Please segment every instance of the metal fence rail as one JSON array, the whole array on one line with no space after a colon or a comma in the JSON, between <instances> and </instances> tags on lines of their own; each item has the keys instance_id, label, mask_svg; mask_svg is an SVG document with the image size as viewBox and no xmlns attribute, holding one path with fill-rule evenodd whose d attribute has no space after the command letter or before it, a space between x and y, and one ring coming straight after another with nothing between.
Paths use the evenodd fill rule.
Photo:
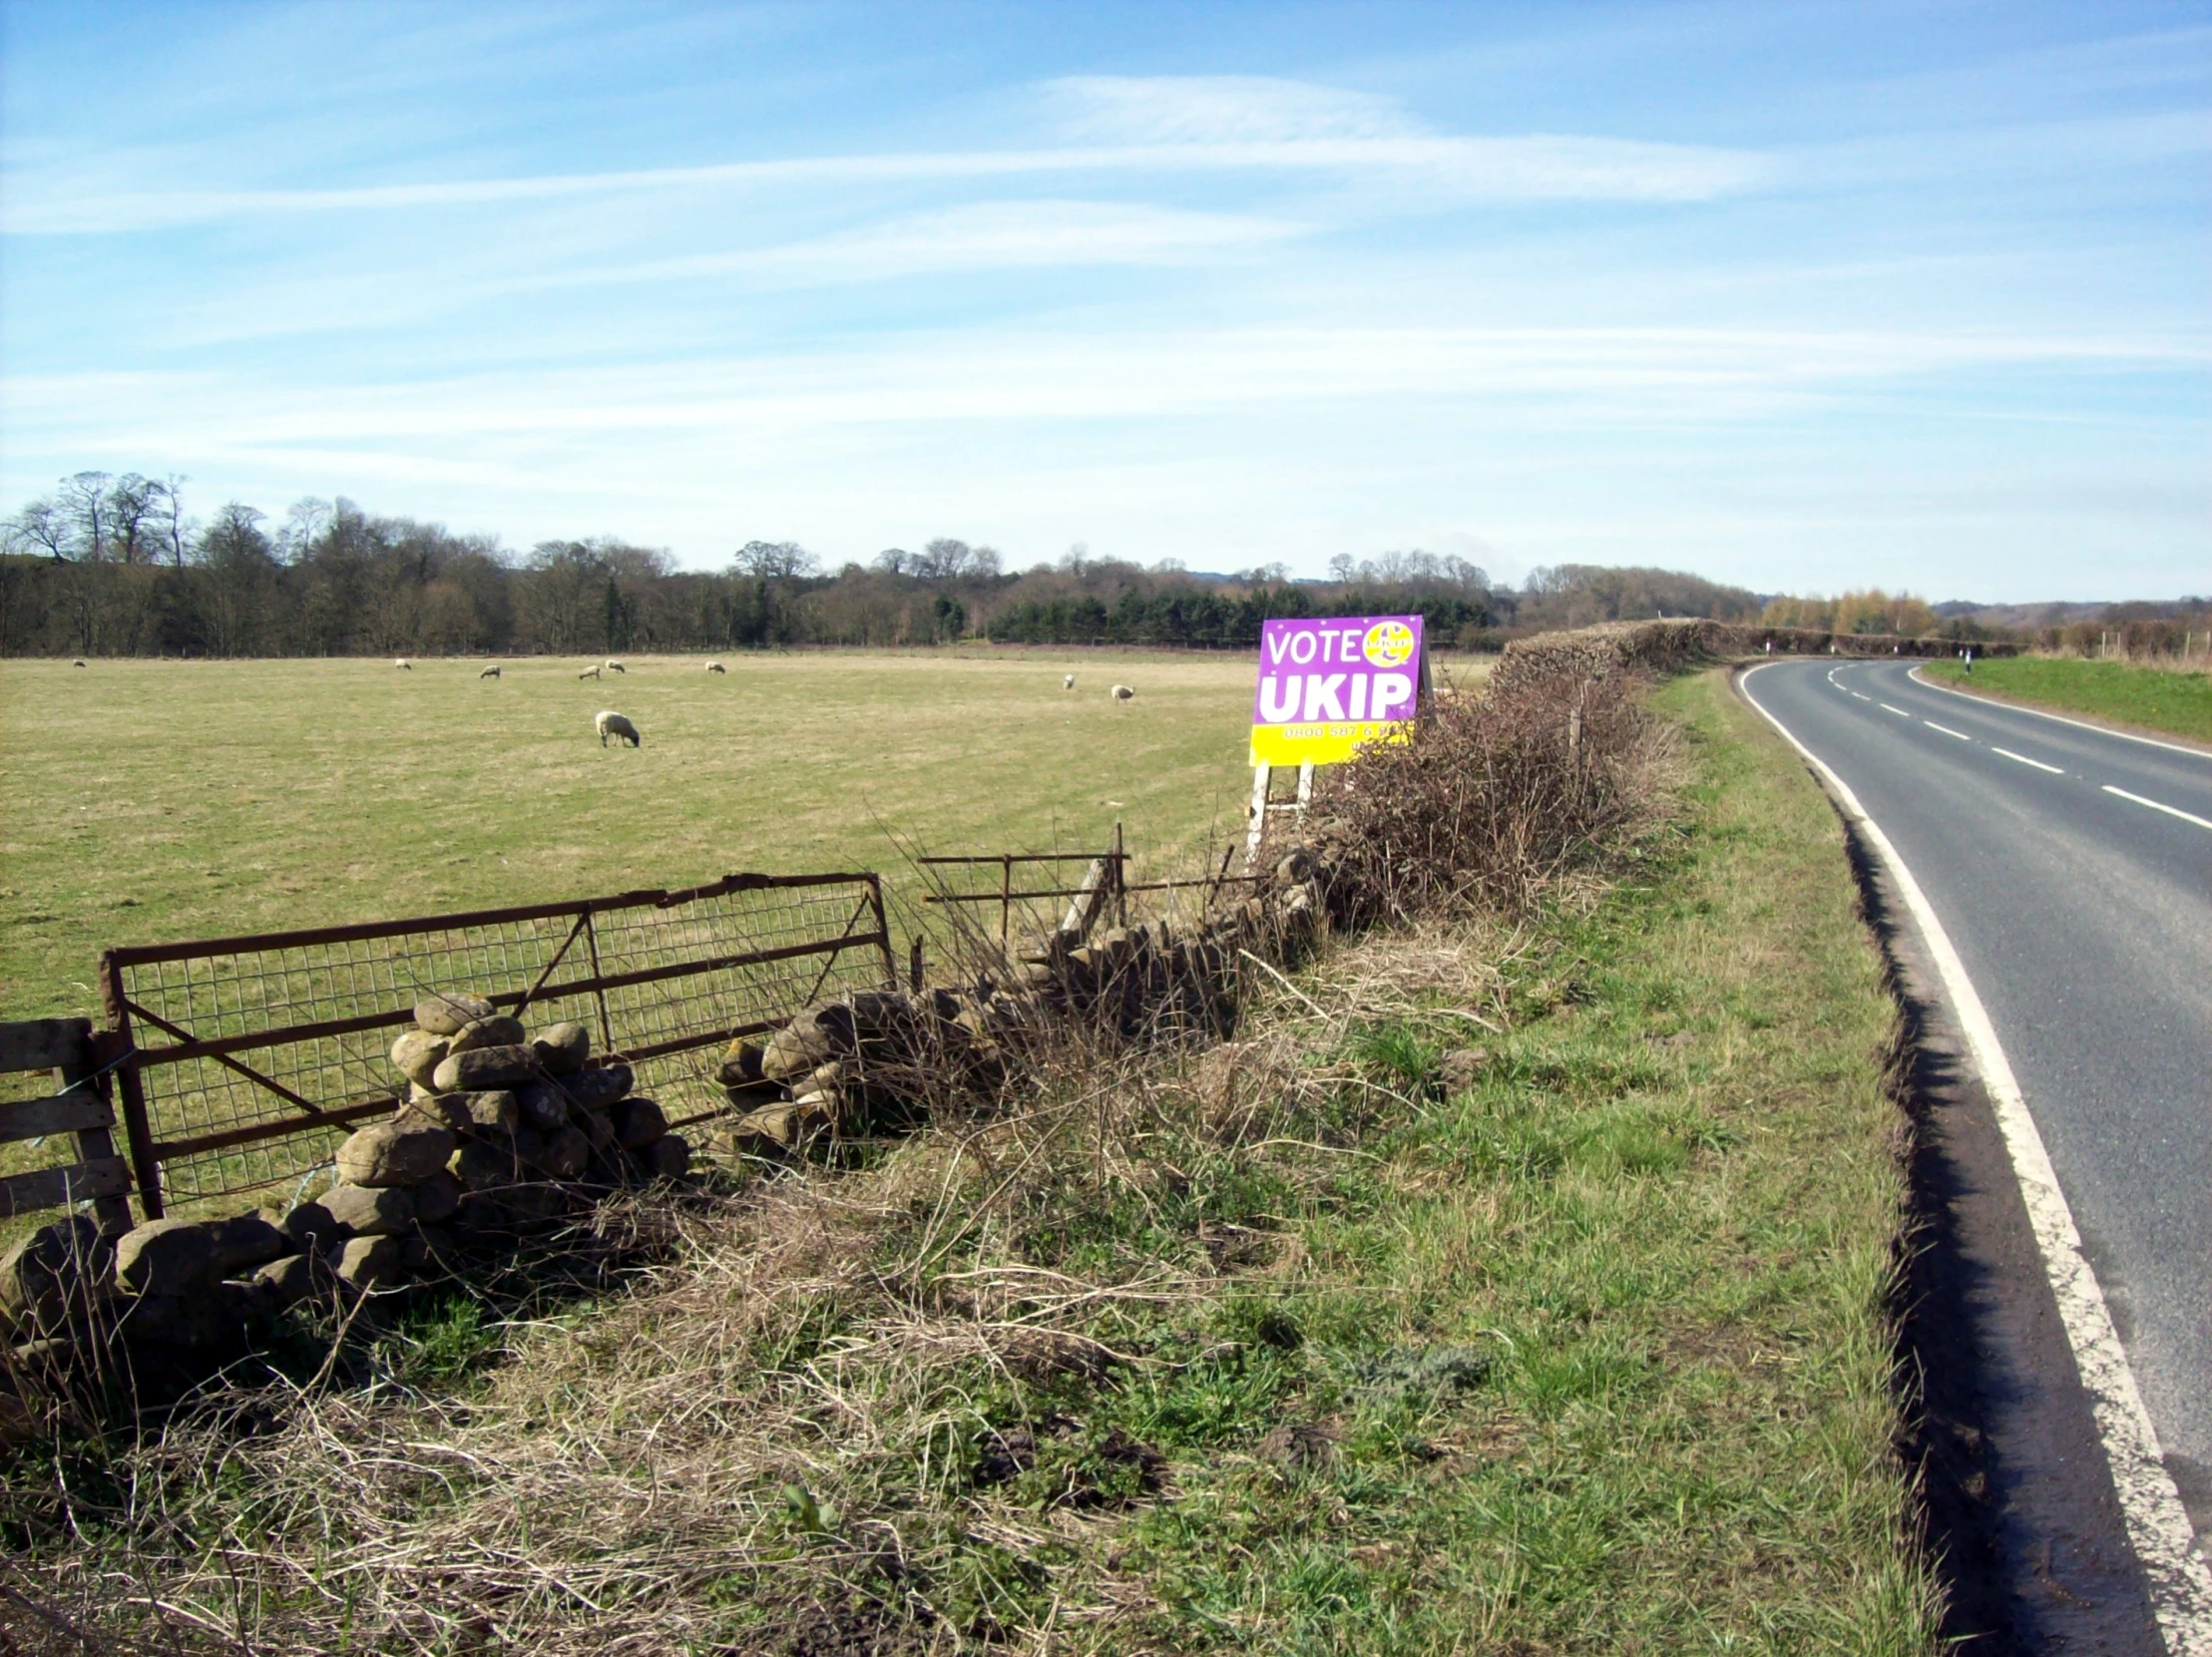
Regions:
<instances>
[{"instance_id":1,"label":"metal fence rail","mask_svg":"<svg viewBox=\"0 0 2212 1657\"><path fill-rule=\"evenodd\" d=\"M892 982L894 966L879 879L873 874L735 875L695 888L106 952L100 974L111 1029L133 1046L117 1073L134 1174L147 1218L159 1216L167 1203L205 1200L299 1179L325 1162L354 1123L387 1110L406 1089L387 1057L416 1001L434 990L481 994L505 1011L586 1024L598 1051L626 1058L674 1123L715 1113L724 1102L713 1076L723 1042L773 1027L816 998Z\"/></svg>"}]
</instances>

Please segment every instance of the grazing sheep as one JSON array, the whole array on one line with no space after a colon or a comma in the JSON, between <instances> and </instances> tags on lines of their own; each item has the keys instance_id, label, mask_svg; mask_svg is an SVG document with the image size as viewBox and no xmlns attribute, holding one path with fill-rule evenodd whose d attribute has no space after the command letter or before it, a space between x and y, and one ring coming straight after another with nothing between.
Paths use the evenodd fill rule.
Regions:
<instances>
[{"instance_id":1,"label":"grazing sheep","mask_svg":"<svg viewBox=\"0 0 2212 1657\"><path fill-rule=\"evenodd\" d=\"M501 666L495 664L486 667L479 674L480 679L489 678L498 678L502 676Z\"/></svg>"},{"instance_id":2,"label":"grazing sheep","mask_svg":"<svg viewBox=\"0 0 2212 1657\"><path fill-rule=\"evenodd\" d=\"M1064 675L1064 690L1074 690L1076 682L1076 675L1072 673L1068 673Z\"/></svg>"},{"instance_id":3,"label":"grazing sheep","mask_svg":"<svg viewBox=\"0 0 2212 1657\"><path fill-rule=\"evenodd\" d=\"M723 674L727 672L723 663L717 660L705 663L704 670L710 673Z\"/></svg>"},{"instance_id":4,"label":"grazing sheep","mask_svg":"<svg viewBox=\"0 0 2212 1657\"><path fill-rule=\"evenodd\" d=\"M590 679L597 680L602 677L602 668L596 665L592 667L582 671L578 675L580 679Z\"/></svg>"},{"instance_id":5,"label":"grazing sheep","mask_svg":"<svg viewBox=\"0 0 2212 1657\"><path fill-rule=\"evenodd\" d=\"M87 666L86 660L78 658L73 661L73 665L81 668Z\"/></svg>"},{"instance_id":6,"label":"grazing sheep","mask_svg":"<svg viewBox=\"0 0 2212 1657\"><path fill-rule=\"evenodd\" d=\"M626 741L634 747L642 746L642 738L632 720L618 711L604 710L596 714L595 727L604 748L610 736Z\"/></svg>"},{"instance_id":7,"label":"grazing sheep","mask_svg":"<svg viewBox=\"0 0 2212 1657\"><path fill-rule=\"evenodd\" d=\"M412 664L410 660L405 658L397 658L394 662L395 669L404 670L411 670Z\"/></svg>"},{"instance_id":8,"label":"grazing sheep","mask_svg":"<svg viewBox=\"0 0 2212 1657\"><path fill-rule=\"evenodd\" d=\"M622 661L616 658L610 658L603 664L607 669L626 674L626 669Z\"/></svg>"},{"instance_id":9,"label":"grazing sheep","mask_svg":"<svg viewBox=\"0 0 2212 1657\"><path fill-rule=\"evenodd\" d=\"M1133 688L1122 684L1114 684L1110 690L1110 697L1117 702L1125 702L1133 698L1135 692Z\"/></svg>"}]
</instances>

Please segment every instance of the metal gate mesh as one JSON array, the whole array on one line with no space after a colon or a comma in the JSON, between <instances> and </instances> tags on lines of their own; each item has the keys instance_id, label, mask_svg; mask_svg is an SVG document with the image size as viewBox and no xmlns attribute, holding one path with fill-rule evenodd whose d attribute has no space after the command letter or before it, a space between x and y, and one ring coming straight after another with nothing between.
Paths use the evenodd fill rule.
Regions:
<instances>
[{"instance_id":1,"label":"metal gate mesh","mask_svg":"<svg viewBox=\"0 0 2212 1657\"><path fill-rule=\"evenodd\" d=\"M355 1123L389 1109L407 1085L387 1057L416 1001L434 990L482 995L534 1027L571 1019L590 1030L595 1051L625 1055L673 1122L715 1112L724 1102L713 1073L731 1035L781 1022L813 1000L887 982L892 964L875 876L732 876L704 888L296 933L110 952L102 966L111 1017L129 1028L140 1051L123 1076L123 1104L143 1200L154 1176L164 1205L186 1204L300 1180L326 1162Z\"/></svg>"}]
</instances>

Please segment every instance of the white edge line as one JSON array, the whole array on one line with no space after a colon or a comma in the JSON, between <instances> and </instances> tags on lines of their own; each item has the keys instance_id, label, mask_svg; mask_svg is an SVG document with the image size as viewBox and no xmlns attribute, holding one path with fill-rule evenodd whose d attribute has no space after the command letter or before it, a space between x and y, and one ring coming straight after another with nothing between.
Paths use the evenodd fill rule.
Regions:
<instances>
[{"instance_id":1,"label":"white edge line","mask_svg":"<svg viewBox=\"0 0 2212 1657\"><path fill-rule=\"evenodd\" d=\"M2024 755L1991 743L1991 751L2004 757L2051 774L2065 775L2064 769Z\"/></svg>"},{"instance_id":2,"label":"white edge line","mask_svg":"<svg viewBox=\"0 0 2212 1657\"><path fill-rule=\"evenodd\" d=\"M2111 785L2102 785L2102 791L2184 820L2212 831L2212 821L2180 809Z\"/></svg>"},{"instance_id":3,"label":"white edge line","mask_svg":"<svg viewBox=\"0 0 2212 1657\"><path fill-rule=\"evenodd\" d=\"M1959 696L1986 708L1996 708L2030 714L2099 734L2137 742L2202 759L2212 759L2212 754L2201 748L2154 738L2074 718L2025 704L1973 693L1923 677L1921 667L1917 665L1908 670L1908 676L1924 687Z\"/></svg>"},{"instance_id":4,"label":"white edge line","mask_svg":"<svg viewBox=\"0 0 2212 1657\"><path fill-rule=\"evenodd\" d=\"M2058 1310L2097 1424L2123 1515L2170 1657L2205 1657L2212 1652L2212 1574L2194 1548L2194 1535L2101 1292L2044 1146L1991 1023L1946 931L1897 849L1843 780L1744 688L1744 696L1821 778L1848 819L1857 824L1887 867L1924 937L1992 1103ZM1759 668L1741 674L1740 685Z\"/></svg>"}]
</instances>

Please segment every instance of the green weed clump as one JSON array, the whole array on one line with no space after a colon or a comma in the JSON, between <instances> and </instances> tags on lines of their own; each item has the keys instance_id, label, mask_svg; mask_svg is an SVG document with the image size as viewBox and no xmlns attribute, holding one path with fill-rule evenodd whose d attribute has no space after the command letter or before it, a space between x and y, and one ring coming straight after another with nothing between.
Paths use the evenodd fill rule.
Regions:
<instances>
[{"instance_id":1,"label":"green weed clump","mask_svg":"<svg viewBox=\"0 0 2212 1657\"><path fill-rule=\"evenodd\" d=\"M624 1295L495 1321L447 1307L393 1332L384 1380L266 1399L245 1433L232 1398L138 1444L16 1469L6 1539L45 1604L124 1648L338 1650L1144 1651L1933 1653L1936 1598L1895 1454L1888 1299L1902 1194L1882 1065L1893 1023L1827 806L1790 755L1708 676L1664 690L1658 707L1683 730L1683 790L1664 819L1615 848L1610 886L1583 877L1508 918L1433 918L1341 943L1285 985L1262 979L1233 1041L1206 1051L1070 1048L1007 1110L935 1123L851 1172L760 1167L674 1221L680 1242Z\"/></svg>"}]
</instances>

